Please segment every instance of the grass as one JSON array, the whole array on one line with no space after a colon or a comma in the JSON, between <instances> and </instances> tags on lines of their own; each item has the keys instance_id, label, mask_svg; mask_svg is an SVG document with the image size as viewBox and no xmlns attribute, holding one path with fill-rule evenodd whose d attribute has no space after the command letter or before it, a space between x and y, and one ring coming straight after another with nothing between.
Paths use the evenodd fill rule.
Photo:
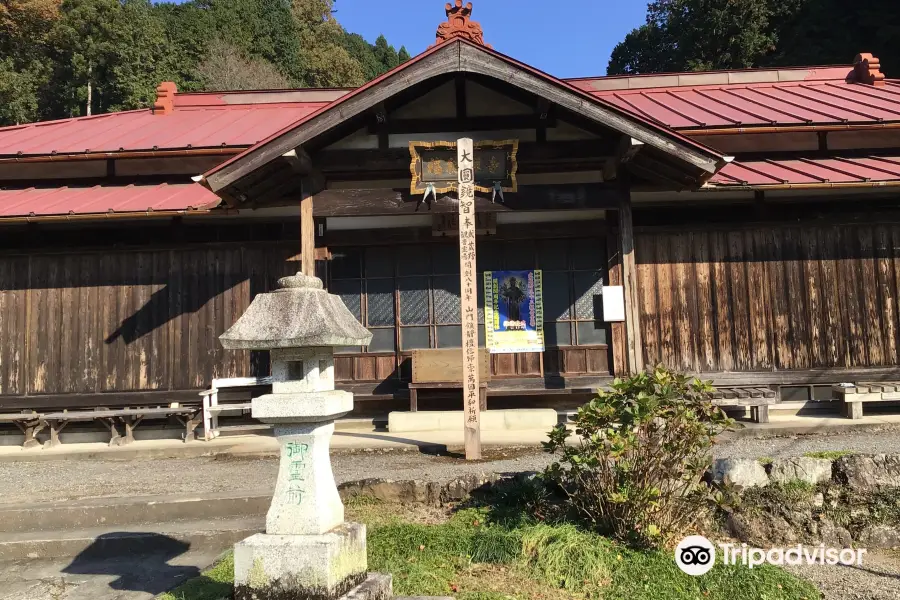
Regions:
<instances>
[{"instance_id":1,"label":"grass","mask_svg":"<svg viewBox=\"0 0 900 600\"><path fill-rule=\"evenodd\" d=\"M803 455L804 457L820 459L836 460L849 455L854 455L853 451L844 450L840 451L830 451L808 452Z\"/></svg>"},{"instance_id":2,"label":"grass","mask_svg":"<svg viewBox=\"0 0 900 600\"><path fill-rule=\"evenodd\" d=\"M234 574L234 566L233 555L229 552L211 568L200 576L187 581L171 591L160 596L158 600L222 600L231 598Z\"/></svg>"},{"instance_id":3,"label":"grass","mask_svg":"<svg viewBox=\"0 0 900 600\"><path fill-rule=\"evenodd\" d=\"M709 574L696 578L681 573L669 552L635 551L569 524L551 525L526 518L510 519L507 511L500 520L488 507L465 508L451 515L439 509L390 505L361 497L348 502L347 517L368 523L369 570L392 573L395 595L450 595L462 600L728 600L739 597L761 600L812 600L820 597L814 586L774 567L754 568L717 566ZM234 562L228 556L210 571L161 597L165 600L218 600L229 597Z\"/></svg>"},{"instance_id":4,"label":"grass","mask_svg":"<svg viewBox=\"0 0 900 600\"><path fill-rule=\"evenodd\" d=\"M772 464L774 460L772 457L765 456L764 457L760 457L756 460L762 465L767 466Z\"/></svg>"}]
</instances>

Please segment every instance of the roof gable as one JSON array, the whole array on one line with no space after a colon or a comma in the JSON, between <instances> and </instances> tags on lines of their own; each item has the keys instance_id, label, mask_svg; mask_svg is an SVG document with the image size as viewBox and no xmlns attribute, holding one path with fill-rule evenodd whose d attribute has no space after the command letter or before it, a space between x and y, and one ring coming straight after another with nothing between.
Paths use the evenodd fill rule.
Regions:
<instances>
[{"instance_id":1,"label":"roof gable","mask_svg":"<svg viewBox=\"0 0 900 600\"><path fill-rule=\"evenodd\" d=\"M568 83L512 59L495 51L461 38L453 38L438 45L400 66L274 134L248 150L207 172L203 178L213 191L222 190L242 177L329 131L338 125L369 110L413 85L450 73L472 73L504 81L641 142L683 163L684 167L695 172L698 179L707 178L723 164L722 155L661 125L598 98Z\"/></svg>"}]
</instances>

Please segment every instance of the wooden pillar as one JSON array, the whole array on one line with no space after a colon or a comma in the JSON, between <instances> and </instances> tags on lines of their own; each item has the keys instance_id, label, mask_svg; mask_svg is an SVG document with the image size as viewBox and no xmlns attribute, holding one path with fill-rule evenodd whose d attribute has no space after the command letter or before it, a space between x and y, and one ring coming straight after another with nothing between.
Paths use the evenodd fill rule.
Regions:
<instances>
[{"instance_id":1,"label":"wooden pillar","mask_svg":"<svg viewBox=\"0 0 900 600\"><path fill-rule=\"evenodd\" d=\"M622 276L621 239L618 224L618 217L616 213L615 219L607 221L607 260L608 286L623 286ZM628 362L626 350L626 322L611 322L610 327L612 354L612 374L617 377L628 375Z\"/></svg>"},{"instance_id":2,"label":"wooden pillar","mask_svg":"<svg viewBox=\"0 0 900 600\"><path fill-rule=\"evenodd\" d=\"M464 415L464 437L466 460L476 460L482 458L480 429L481 391L478 364L478 337L477 304L478 285L476 261L476 242L473 143L471 138L462 138L457 141L459 240L462 348Z\"/></svg>"},{"instance_id":3,"label":"wooden pillar","mask_svg":"<svg viewBox=\"0 0 900 600\"><path fill-rule=\"evenodd\" d=\"M313 215L313 198L307 189L302 189L300 218L301 236L301 270L304 275L311 276L315 276L315 227Z\"/></svg>"},{"instance_id":4,"label":"wooden pillar","mask_svg":"<svg viewBox=\"0 0 900 600\"><path fill-rule=\"evenodd\" d=\"M634 373L642 371L644 367L643 363L638 298L636 265L634 251L634 241L631 198L629 181L627 177L620 177L620 197L618 215L618 227L620 235L621 245L622 283L624 288L625 306L626 351L628 371Z\"/></svg>"}]
</instances>

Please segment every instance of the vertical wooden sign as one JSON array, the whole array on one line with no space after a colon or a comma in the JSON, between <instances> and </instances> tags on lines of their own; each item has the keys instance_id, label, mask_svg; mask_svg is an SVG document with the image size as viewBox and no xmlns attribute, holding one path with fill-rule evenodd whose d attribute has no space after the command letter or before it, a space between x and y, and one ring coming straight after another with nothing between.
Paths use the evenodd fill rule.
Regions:
<instances>
[{"instance_id":1,"label":"vertical wooden sign","mask_svg":"<svg viewBox=\"0 0 900 600\"><path fill-rule=\"evenodd\" d=\"M459 206L459 230L463 367L464 429L466 460L476 460L481 458L480 420L480 385L477 361L478 355L478 339L476 253L475 185L475 179L472 138L461 138L457 143L458 188Z\"/></svg>"}]
</instances>

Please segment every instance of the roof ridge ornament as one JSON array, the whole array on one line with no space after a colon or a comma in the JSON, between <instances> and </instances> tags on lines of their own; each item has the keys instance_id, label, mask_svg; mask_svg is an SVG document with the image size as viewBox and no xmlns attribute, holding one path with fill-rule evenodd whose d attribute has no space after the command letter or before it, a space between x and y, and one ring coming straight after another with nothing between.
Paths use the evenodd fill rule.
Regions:
<instances>
[{"instance_id":1,"label":"roof ridge ornament","mask_svg":"<svg viewBox=\"0 0 900 600\"><path fill-rule=\"evenodd\" d=\"M854 70L852 75L853 81L863 84L871 85L875 87L880 87L885 86L885 75L880 72L880 59L874 56L870 53L859 53L854 60Z\"/></svg>"},{"instance_id":2,"label":"roof ridge ornament","mask_svg":"<svg viewBox=\"0 0 900 600\"><path fill-rule=\"evenodd\" d=\"M480 23L471 20L471 15L473 8L472 2L467 2L464 7L462 0L455 0L455 5L448 2L445 7L447 21L442 23L438 26L435 45L456 37L460 37L489 48L492 46L485 43L483 37L483 31Z\"/></svg>"},{"instance_id":3,"label":"roof ridge ornament","mask_svg":"<svg viewBox=\"0 0 900 600\"><path fill-rule=\"evenodd\" d=\"M170 81L161 82L156 90L157 96L152 108L153 114L166 115L174 112L174 98L177 91L177 87L175 83Z\"/></svg>"}]
</instances>

